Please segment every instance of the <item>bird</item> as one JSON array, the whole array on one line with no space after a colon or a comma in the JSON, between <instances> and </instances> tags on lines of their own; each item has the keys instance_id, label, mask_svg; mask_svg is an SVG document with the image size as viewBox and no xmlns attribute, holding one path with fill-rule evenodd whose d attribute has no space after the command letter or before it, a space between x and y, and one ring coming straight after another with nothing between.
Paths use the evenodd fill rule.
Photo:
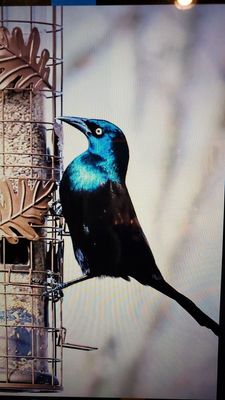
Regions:
<instances>
[{"instance_id":1,"label":"bird","mask_svg":"<svg viewBox=\"0 0 225 400\"><path fill-rule=\"evenodd\" d=\"M143 285L151 287L174 300L184 309L201 325L210 329L216 336L220 336L220 326L200 309L193 301L178 291L165 280L157 265L149 244L136 214L126 183L126 178L129 159L129 147L123 131L113 123L105 120L70 116L63 116L58 119L70 125L83 133L87 139L88 145L86 151L74 158L64 171L60 184L60 197L62 212L69 229L75 257L82 271L81 277L68 282L60 283L51 291L59 291L73 284L96 277L105 277L122 278L129 282L131 277Z\"/></svg>"}]
</instances>

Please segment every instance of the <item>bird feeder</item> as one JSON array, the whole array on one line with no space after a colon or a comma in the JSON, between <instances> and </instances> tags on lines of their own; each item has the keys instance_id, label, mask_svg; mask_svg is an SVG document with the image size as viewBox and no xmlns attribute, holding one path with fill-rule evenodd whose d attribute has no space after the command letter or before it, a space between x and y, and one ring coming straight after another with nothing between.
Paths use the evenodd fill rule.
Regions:
<instances>
[{"instance_id":1,"label":"bird feeder","mask_svg":"<svg viewBox=\"0 0 225 400\"><path fill-rule=\"evenodd\" d=\"M62 217L57 213L58 185L61 175L62 136L61 125L55 123L55 117L62 115L62 7L22 7L21 19L18 18L18 8L1 6L0 47L0 265L0 389L59 391L62 387L62 342L59 347L59 338L63 338L62 318L62 301L55 302L55 298L47 298L43 295L46 290L46 285L52 285L63 280L63 252Z\"/></svg>"}]
</instances>

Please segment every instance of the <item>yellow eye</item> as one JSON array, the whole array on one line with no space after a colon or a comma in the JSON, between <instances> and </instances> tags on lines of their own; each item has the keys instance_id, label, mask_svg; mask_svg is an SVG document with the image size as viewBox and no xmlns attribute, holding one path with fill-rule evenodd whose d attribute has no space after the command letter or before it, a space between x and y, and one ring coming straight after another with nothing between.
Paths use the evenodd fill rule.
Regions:
<instances>
[{"instance_id":1,"label":"yellow eye","mask_svg":"<svg viewBox=\"0 0 225 400\"><path fill-rule=\"evenodd\" d=\"M102 135L103 132L101 128L97 128L95 131L95 132L98 136Z\"/></svg>"}]
</instances>

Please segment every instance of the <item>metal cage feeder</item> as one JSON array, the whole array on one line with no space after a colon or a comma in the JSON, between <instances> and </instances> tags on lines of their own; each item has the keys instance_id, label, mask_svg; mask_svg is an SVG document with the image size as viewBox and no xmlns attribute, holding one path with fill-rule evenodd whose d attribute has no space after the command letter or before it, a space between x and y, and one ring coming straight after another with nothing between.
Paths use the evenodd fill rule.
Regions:
<instances>
[{"instance_id":1,"label":"metal cage feeder","mask_svg":"<svg viewBox=\"0 0 225 400\"><path fill-rule=\"evenodd\" d=\"M63 361L62 342L58 339L63 337L64 331L62 324L62 301L55 302L53 299L42 296L47 286L63 280L63 219L57 212L58 186L62 170L62 136L61 125L55 122L55 118L62 114L62 79L63 65L62 44L63 26L62 7L22 7L21 19L18 15L18 8L1 6L0 49L0 236L0 390L24 390L51 391L62 389Z\"/></svg>"}]
</instances>

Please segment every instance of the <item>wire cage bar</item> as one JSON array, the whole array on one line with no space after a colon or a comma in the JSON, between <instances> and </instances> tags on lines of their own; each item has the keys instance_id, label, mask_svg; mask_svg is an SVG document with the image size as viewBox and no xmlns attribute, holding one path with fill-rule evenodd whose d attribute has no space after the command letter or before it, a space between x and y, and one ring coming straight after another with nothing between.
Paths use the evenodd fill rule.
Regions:
<instances>
[{"instance_id":1,"label":"wire cage bar","mask_svg":"<svg viewBox=\"0 0 225 400\"><path fill-rule=\"evenodd\" d=\"M55 117L62 115L63 97L63 7L12 7L0 6L0 240L0 390L21 390L50 391L62 389L63 369L63 351L58 339L63 336L62 319L62 300L56 303L53 299L43 296L47 285L63 281L63 253L64 249L62 217L57 213L58 195L58 185L62 171L62 151L63 139L61 125L56 122Z\"/></svg>"}]
</instances>

